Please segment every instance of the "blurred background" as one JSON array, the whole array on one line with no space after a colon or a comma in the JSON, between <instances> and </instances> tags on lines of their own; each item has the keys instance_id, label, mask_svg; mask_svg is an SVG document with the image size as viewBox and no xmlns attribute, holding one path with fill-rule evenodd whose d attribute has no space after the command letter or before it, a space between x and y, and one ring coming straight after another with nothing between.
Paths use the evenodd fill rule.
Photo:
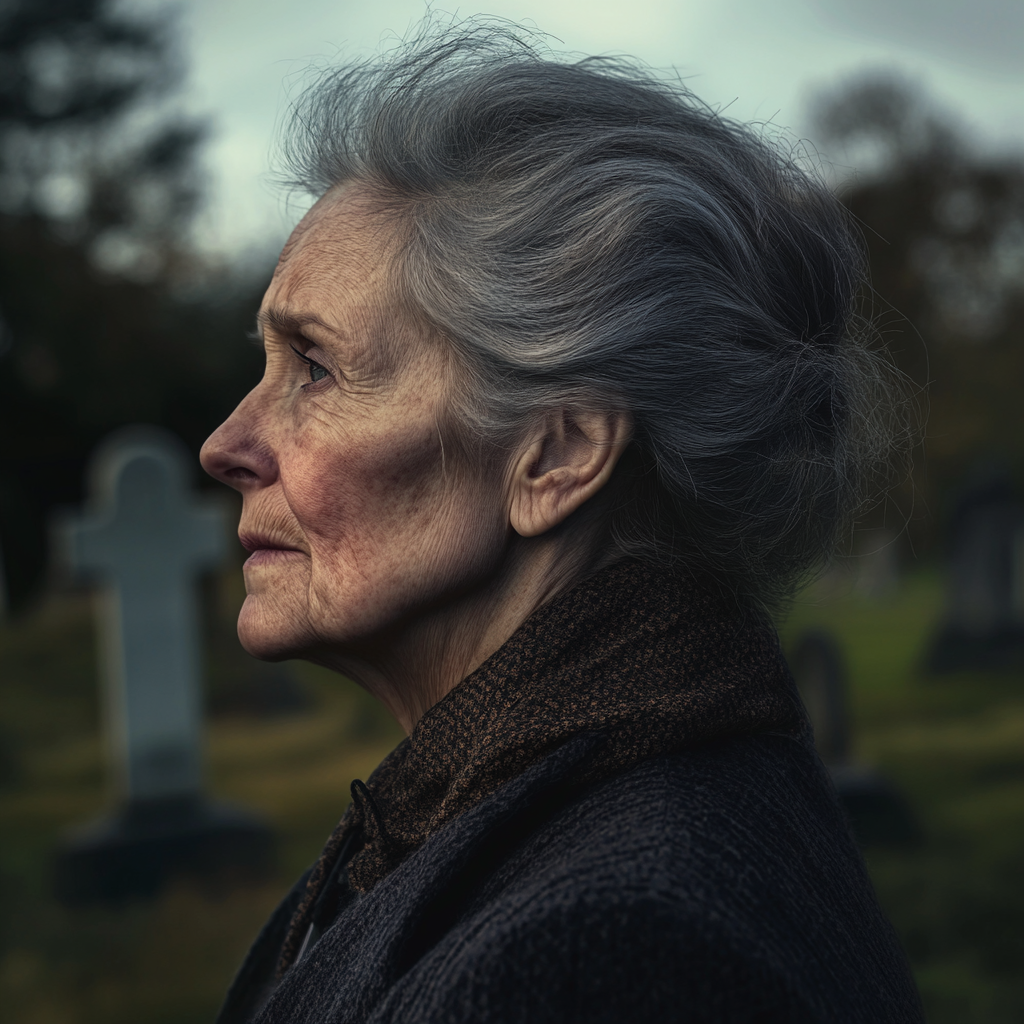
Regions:
<instances>
[{"instance_id":1,"label":"blurred background","mask_svg":"<svg viewBox=\"0 0 1024 1024\"><path fill-rule=\"evenodd\" d=\"M242 551L201 583L209 792L261 812L278 835L276 859L259 877L171 879L155 898L68 908L54 897L51 865L62 834L110 806L91 595L54 573L47 526L55 510L82 503L89 452L120 425L154 423L177 434L193 452L260 376L261 355L246 337L281 243L306 203L271 186L273 135L309 65L388 46L424 13L422 2L284 0L0 0L0 1005L11 1024L211 1021L236 965L270 909L319 849L346 804L349 780L366 775L401 736L386 714L352 685L305 665L265 666L248 659L234 640ZM864 230L874 291L864 299L885 344L918 393L928 421L908 479L866 516L834 571L801 594L780 627L822 736L843 734L826 753L847 796L878 892L910 955L932 1022L1024 1021L1024 402L1024 6L1017 0L560 0L501 2L484 10L553 33L555 47L588 53L625 52L678 72L703 99L741 119L762 122L833 182Z\"/></svg>"}]
</instances>

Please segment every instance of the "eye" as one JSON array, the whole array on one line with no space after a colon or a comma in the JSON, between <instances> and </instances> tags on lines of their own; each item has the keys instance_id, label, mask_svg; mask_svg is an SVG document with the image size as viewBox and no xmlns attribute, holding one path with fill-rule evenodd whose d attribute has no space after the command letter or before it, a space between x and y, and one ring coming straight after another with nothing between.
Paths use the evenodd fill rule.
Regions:
<instances>
[{"instance_id":1,"label":"eye","mask_svg":"<svg viewBox=\"0 0 1024 1024\"><path fill-rule=\"evenodd\" d=\"M309 383L315 383L321 381L329 376L329 371L319 363L304 354L293 346L290 347L297 357L307 364L310 378Z\"/></svg>"}]
</instances>

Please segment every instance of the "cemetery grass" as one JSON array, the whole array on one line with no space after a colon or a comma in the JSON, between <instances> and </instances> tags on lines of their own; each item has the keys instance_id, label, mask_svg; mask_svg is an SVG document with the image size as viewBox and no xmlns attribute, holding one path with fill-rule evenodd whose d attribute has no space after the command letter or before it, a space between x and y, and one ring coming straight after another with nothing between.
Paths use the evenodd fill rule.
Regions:
<instances>
[{"instance_id":1,"label":"cemetery grass","mask_svg":"<svg viewBox=\"0 0 1024 1024\"><path fill-rule=\"evenodd\" d=\"M64 909L53 900L48 883L52 852L64 829L100 814L109 799L99 732L91 610L87 599L76 594L51 597L25 619L0 627L0 1007L10 1024L181 1024L211 1021L237 963L273 905L317 852L346 803L350 779L366 776L401 735L383 711L350 683L305 665L293 669L306 703L292 701L289 713L270 714L257 702L247 709L241 679L254 670L229 640L237 594L229 582L209 596L215 656L209 668L215 713L208 726L208 773L212 795L257 809L271 821L280 836L277 866L267 878L228 878L203 886L182 879L156 899L113 909ZM924 839L915 847L866 850L867 863L882 901L910 956L932 1024L1000 1024L1024 1019L1024 678L1020 674L925 677L918 666L941 599L937 579L919 573L884 601L869 601L847 586L821 585L801 595L780 628L786 647L807 627L827 627L838 635L849 662L855 755L885 773L910 799Z\"/></svg>"},{"instance_id":2,"label":"cemetery grass","mask_svg":"<svg viewBox=\"0 0 1024 1024\"><path fill-rule=\"evenodd\" d=\"M278 837L276 865L262 877L226 877L199 884L183 879L173 883L155 901L137 901L117 909L60 907L50 892L53 849L69 826L92 820L107 808L110 797L100 733L91 606L84 596L62 596L50 599L27 619L0 628L0 1004L4 1021L13 1024L203 1024L212 1021L238 963L273 907L318 853L348 802L350 780L367 776L403 734L382 709L352 683L310 666L294 666L294 676L306 699L288 714L267 714L258 700L253 714L240 699L238 677L250 668L260 682L259 668L233 644L235 655L209 665L215 705L230 709L207 722L207 775L211 796L253 809L269 820ZM216 651L228 647L221 635L210 646Z\"/></svg>"},{"instance_id":3,"label":"cemetery grass","mask_svg":"<svg viewBox=\"0 0 1024 1024\"><path fill-rule=\"evenodd\" d=\"M921 842L906 847L865 849L865 857L876 890L908 953L931 1024L1005 1024L1024 1020L1024 671L928 676L920 667L941 609L941 586L937 576L920 572L883 600L870 600L835 576L801 594L780 628L784 646L790 650L804 628L828 628L841 642L849 670L853 758L880 770L908 799L921 830Z\"/></svg>"}]
</instances>

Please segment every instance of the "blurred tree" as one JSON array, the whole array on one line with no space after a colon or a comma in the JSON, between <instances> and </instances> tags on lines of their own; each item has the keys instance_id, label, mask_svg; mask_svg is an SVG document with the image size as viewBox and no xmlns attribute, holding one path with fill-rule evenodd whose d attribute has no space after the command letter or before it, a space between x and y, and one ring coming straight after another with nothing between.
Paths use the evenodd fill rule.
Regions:
<instances>
[{"instance_id":1,"label":"blurred tree","mask_svg":"<svg viewBox=\"0 0 1024 1024\"><path fill-rule=\"evenodd\" d=\"M98 438L120 424L145 420L169 426L196 448L258 373L258 355L250 346L223 342L240 339L256 305L256 283L219 278L188 250L190 223L201 194L197 158L205 126L177 115L171 104L180 69L168 18L139 19L106 0L0 0L0 535L11 607L25 606L45 567L45 513L54 504L79 500L84 461Z\"/></svg>"},{"instance_id":2,"label":"blurred tree","mask_svg":"<svg viewBox=\"0 0 1024 1024\"><path fill-rule=\"evenodd\" d=\"M106 0L0 0L0 209L8 215L45 220L66 239L84 243L99 266L139 280L157 276L174 245L181 240L200 195L195 154L205 126L160 108L181 76L169 18L130 19Z\"/></svg>"},{"instance_id":3,"label":"blurred tree","mask_svg":"<svg viewBox=\"0 0 1024 1024\"><path fill-rule=\"evenodd\" d=\"M818 137L859 171L842 189L843 198L862 227L869 256L873 293L866 300L898 365L922 388L927 387L928 417L924 448L916 459L914 489L926 517L916 514L911 533L926 543L934 536L935 515L951 491L977 461L995 457L1011 465L1019 476L1024 467L1024 157L998 156L971 145L966 134L916 87L898 78L856 79L820 99L814 112Z\"/></svg>"}]
</instances>

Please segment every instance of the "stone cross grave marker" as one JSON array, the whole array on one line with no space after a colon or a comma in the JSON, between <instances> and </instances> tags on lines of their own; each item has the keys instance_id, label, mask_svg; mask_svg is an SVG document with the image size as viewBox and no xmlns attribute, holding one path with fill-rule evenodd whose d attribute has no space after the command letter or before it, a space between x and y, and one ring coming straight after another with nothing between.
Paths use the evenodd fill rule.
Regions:
<instances>
[{"instance_id":1,"label":"stone cross grave marker","mask_svg":"<svg viewBox=\"0 0 1024 1024\"><path fill-rule=\"evenodd\" d=\"M99 607L101 649L109 732L122 795L133 802L196 794L202 790L200 666L194 586L199 572L217 565L226 553L224 513L216 504L196 500L188 490L188 454L172 436L139 429L110 438L95 456L91 484L92 510L65 525L65 549L69 567L78 575L96 581L103 589Z\"/></svg>"},{"instance_id":2,"label":"stone cross grave marker","mask_svg":"<svg viewBox=\"0 0 1024 1024\"><path fill-rule=\"evenodd\" d=\"M226 521L219 504L195 498L188 487L192 460L179 440L157 428L135 427L114 434L98 448L90 468L90 505L84 514L64 518L56 534L67 566L75 576L99 587L98 623L108 731L120 802L115 813L80 830L57 855L57 894L68 903L150 896L172 873L221 874L225 868L261 868L269 857L273 837L265 825L243 810L206 801L202 791L202 706L196 576L220 563L226 554Z\"/></svg>"}]
</instances>

